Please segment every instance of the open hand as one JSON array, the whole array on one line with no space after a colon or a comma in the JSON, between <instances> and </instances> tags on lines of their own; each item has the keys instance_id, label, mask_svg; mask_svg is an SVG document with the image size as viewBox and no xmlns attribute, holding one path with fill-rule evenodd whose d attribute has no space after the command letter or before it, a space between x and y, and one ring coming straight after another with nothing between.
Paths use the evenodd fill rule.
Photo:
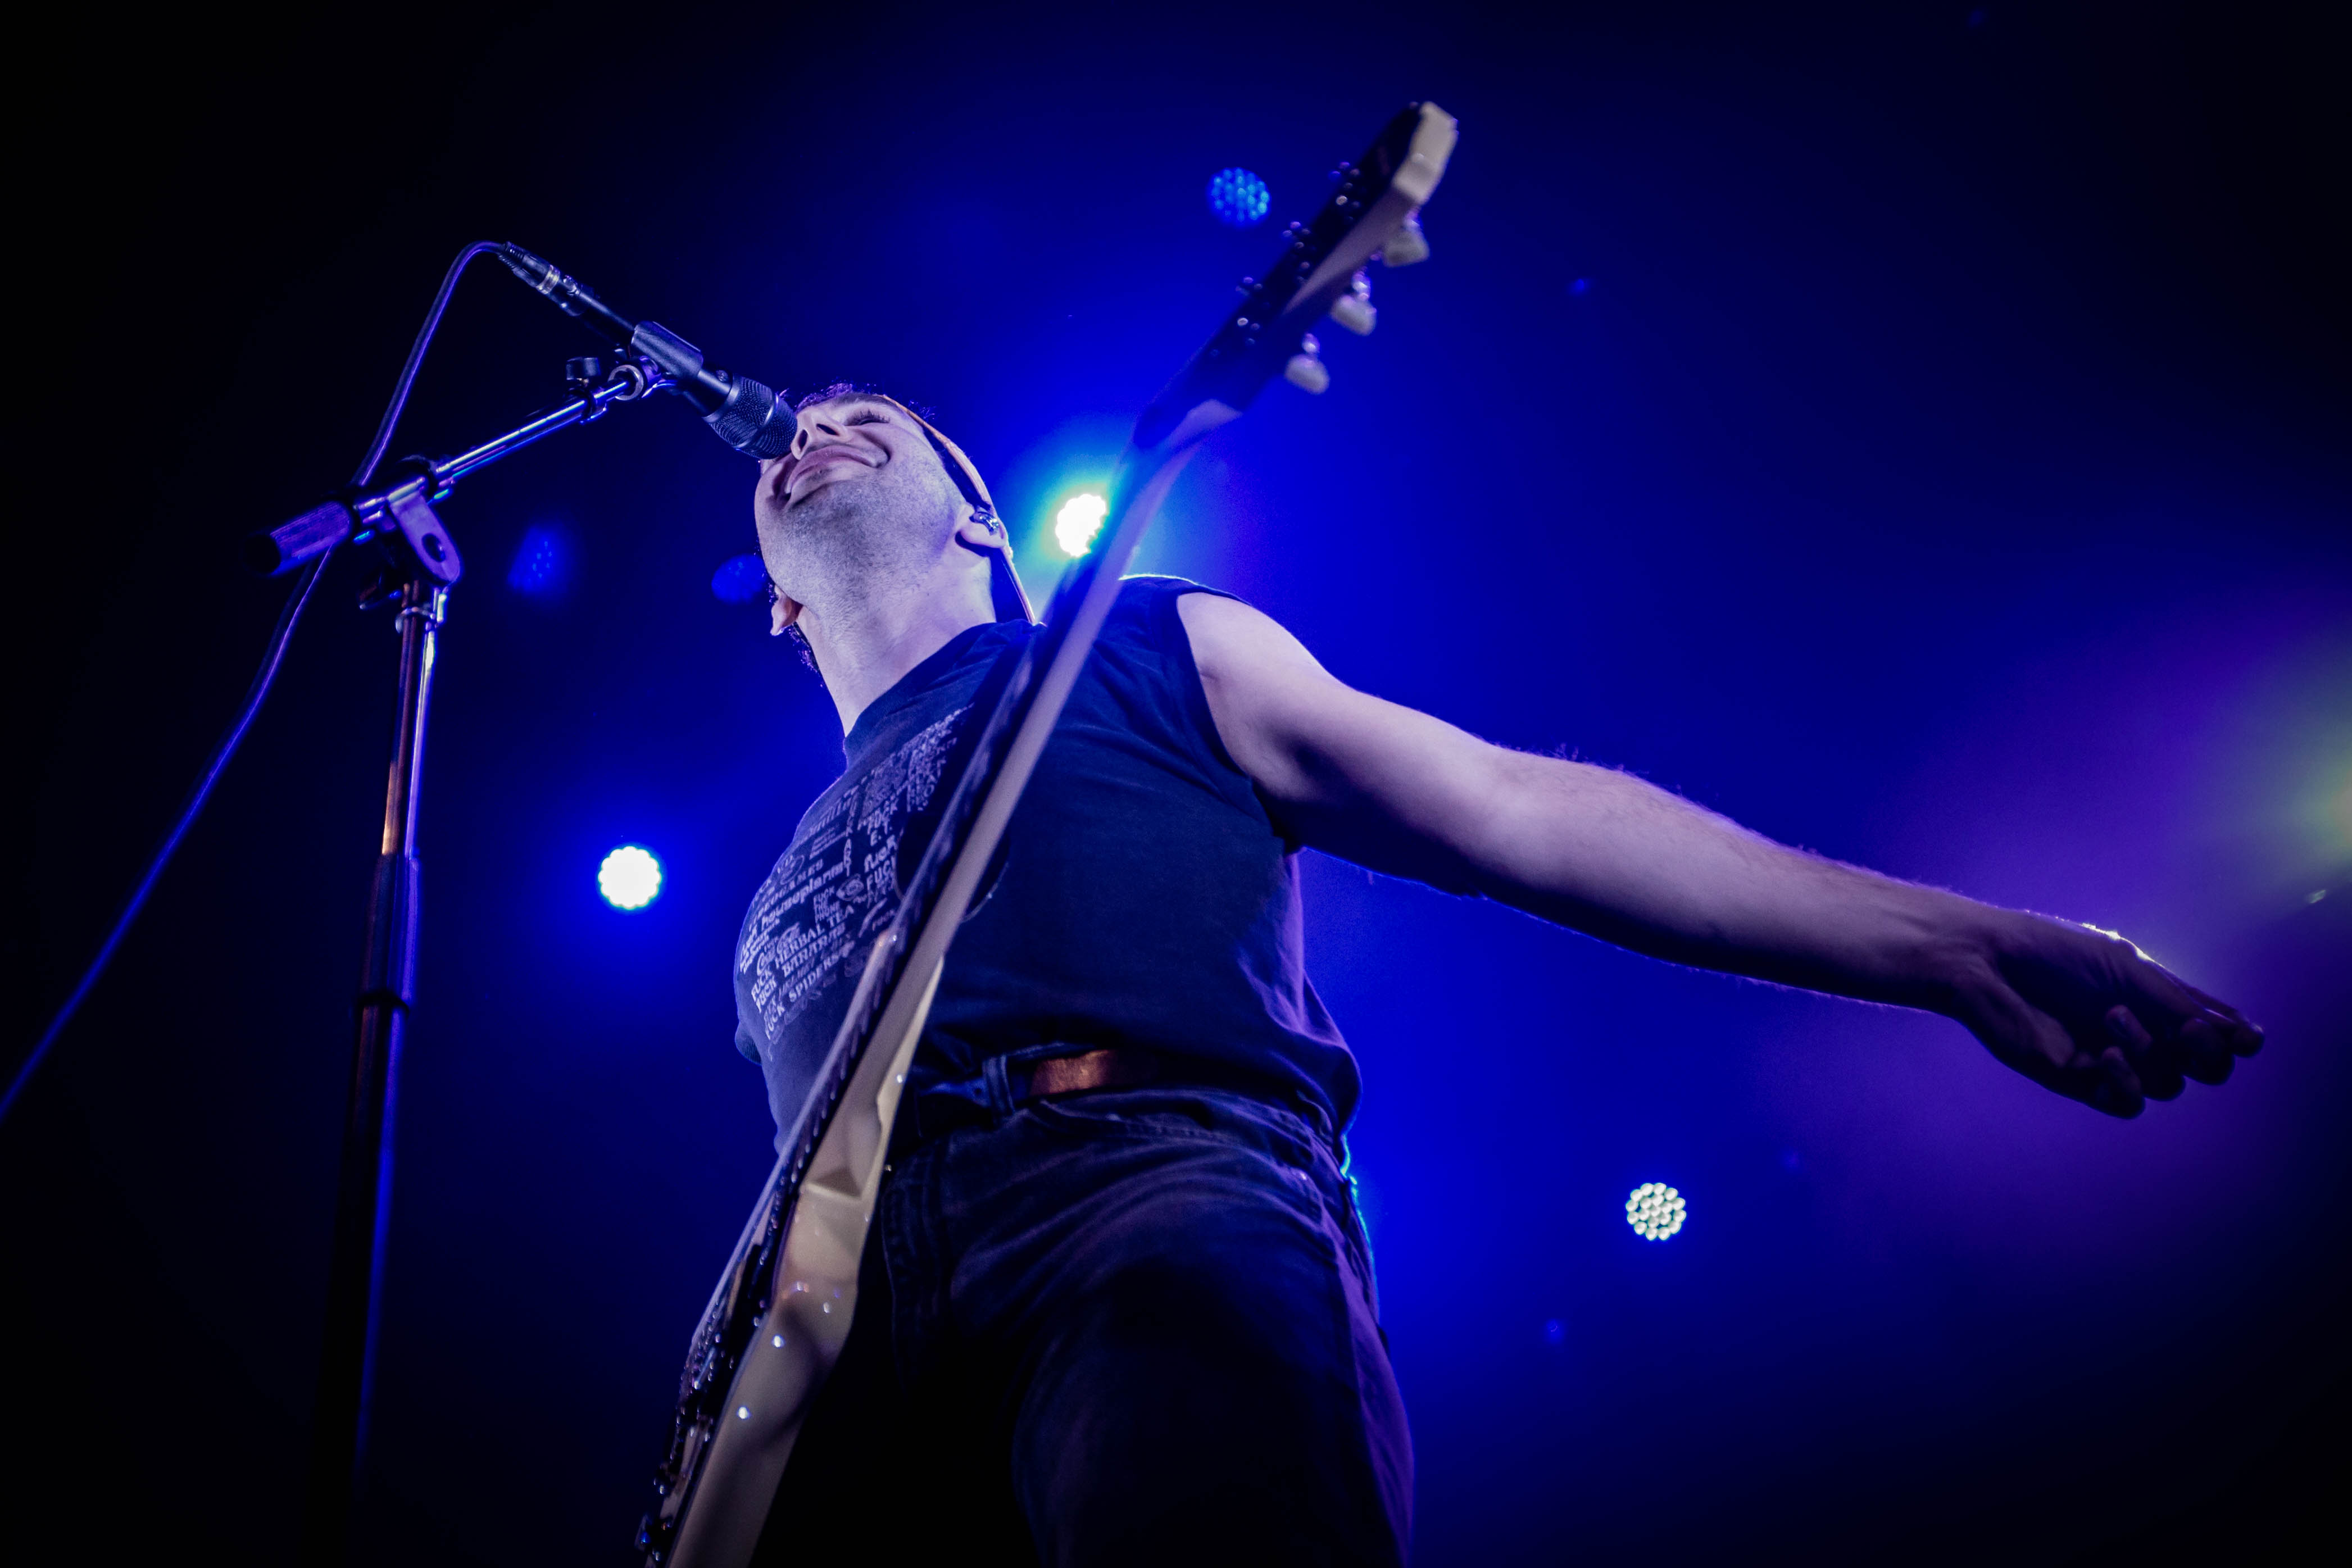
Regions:
<instances>
[{"instance_id":1,"label":"open hand","mask_svg":"<svg viewBox=\"0 0 2352 1568\"><path fill-rule=\"evenodd\" d=\"M2118 1118L2137 1116L2148 1099L2170 1100L2181 1094L2189 1080L2215 1086L2228 1080L2236 1058L2254 1054L2265 1037L2235 1009L2187 984L2121 937L2067 922L2021 914L1997 926L1980 960L1961 986L1953 1012L2002 1061L2039 1083Z\"/></svg>"}]
</instances>

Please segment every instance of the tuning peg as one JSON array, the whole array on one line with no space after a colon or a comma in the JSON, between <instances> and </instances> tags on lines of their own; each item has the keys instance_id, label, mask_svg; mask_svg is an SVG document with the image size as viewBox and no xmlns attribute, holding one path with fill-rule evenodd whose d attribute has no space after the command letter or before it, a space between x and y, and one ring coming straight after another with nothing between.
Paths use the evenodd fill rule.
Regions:
<instances>
[{"instance_id":1,"label":"tuning peg","mask_svg":"<svg viewBox=\"0 0 2352 1568\"><path fill-rule=\"evenodd\" d=\"M1391 267L1409 266L1426 260L1430 254L1430 246L1419 223L1417 213L1407 217L1397 234L1386 243L1381 253L1383 264Z\"/></svg>"},{"instance_id":2,"label":"tuning peg","mask_svg":"<svg viewBox=\"0 0 2352 1568\"><path fill-rule=\"evenodd\" d=\"M1330 376L1328 369L1319 359L1319 343L1312 333L1302 335L1300 351L1290 358L1285 368L1285 378L1310 394L1321 394L1330 385Z\"/></svg>"},{"instance_id":3,"label":"tuning peg","mask_svg":"<svg viewBox=\"0 0 2352 1568\"><path fill-rule=\"evenodd\" d=\"M1357 335L1368 335L1372 331L1377 320L1377 311L1370 302L1369 277L1360 269L1351 282L1350 291L1340 296L1333 304L1328 313L1334 321Z\"/></svg>"}]
</instances>

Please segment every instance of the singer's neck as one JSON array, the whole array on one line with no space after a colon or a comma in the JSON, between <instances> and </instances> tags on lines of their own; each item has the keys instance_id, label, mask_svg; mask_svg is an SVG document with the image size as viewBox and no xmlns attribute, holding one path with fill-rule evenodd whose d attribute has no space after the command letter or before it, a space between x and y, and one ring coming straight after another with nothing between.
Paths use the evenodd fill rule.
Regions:
<instances>
[{"instance_id":1,"label":"singer's neck","mask_svg":"<svg viewBox=\"0 0 2352 1568\"><path fill-rule=\"evenodd\" d=\"M824 607L804 606L797 620L835 706L845 737L868 706L961 632L994 620L983 579L976 599L964 580L945 584L924 581L877 584L871 591L845 597Z\"/></svg>"}]
</instances>

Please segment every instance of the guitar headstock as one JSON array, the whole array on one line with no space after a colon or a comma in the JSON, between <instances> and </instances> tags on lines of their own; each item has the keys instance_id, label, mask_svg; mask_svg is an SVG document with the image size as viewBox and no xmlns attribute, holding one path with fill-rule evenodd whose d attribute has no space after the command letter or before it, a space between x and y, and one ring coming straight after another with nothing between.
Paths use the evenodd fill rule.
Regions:
<instances>
[{"instance_id":1,"label":"guitar headstock","mask_svg":"<svg viewBox=\"0 0 2352 1568\"><path fill-rule=\"evenodd\" d=\"M1386 126L1360 162L1340 165L1332 194L1313 218L1286 230L1284 250L1261 278L1245 279L1244 298L1213 337L1141 415L1133 442L1141 451L1184 446L1239 414L1276 374L1318 393L1329 384L1312 330L1327 315L1351 332L1369 333L1374 321L1364 269L1376 256L1393 267L1423 260L1429 253L1416 216L1442 178L1456 140L1456 122L1433 103L1411 104Z\"/></svg>"}]
</instances>

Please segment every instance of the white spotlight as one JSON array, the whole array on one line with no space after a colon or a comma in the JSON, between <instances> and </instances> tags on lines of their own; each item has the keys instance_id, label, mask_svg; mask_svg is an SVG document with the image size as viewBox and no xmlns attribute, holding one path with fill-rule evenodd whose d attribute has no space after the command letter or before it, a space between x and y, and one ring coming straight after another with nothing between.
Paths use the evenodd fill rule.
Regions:
<instances>
[{"instance_id":1,"label":"white spotlight","mask_svg":"<svg viewBox=\"0 0 2352 1568\"><path fill-rule=\"evenodd\" d=\"M1674 1236L1683 1228L1686 1216L1686 1202L1675 1187L1653 1181L1635 1187L1625 1203L1625 1217L1630 1226L1645 1239L1662 1241Z\"/></svg>"},{"instance_id":2,"label":"white spotlight","mask_svg":"<svg viewBox=\"0 0 2352 1568\"><path fill-rule=\"evenodd\" d=\"M1087 553L1107 516L1108 504L1103 495L1086 493L1072 497L1062 506L1057 514L1055 528L1055 540L1067 556L1076 559Z\"/></svg>"},{"instance_id":3,"label":"white spotlight","mask_svg":"<svg viewBox=\"0 0 2352 1568\"><path fill-rule=\"evenodd\" d=\"M663 879L661 864L652 853L641 846L631 844L614 849L604 860L598 873L598 889L608 903L619 910L635 911L646 906L658 895Z\"/></svg>"}]
</instances>

